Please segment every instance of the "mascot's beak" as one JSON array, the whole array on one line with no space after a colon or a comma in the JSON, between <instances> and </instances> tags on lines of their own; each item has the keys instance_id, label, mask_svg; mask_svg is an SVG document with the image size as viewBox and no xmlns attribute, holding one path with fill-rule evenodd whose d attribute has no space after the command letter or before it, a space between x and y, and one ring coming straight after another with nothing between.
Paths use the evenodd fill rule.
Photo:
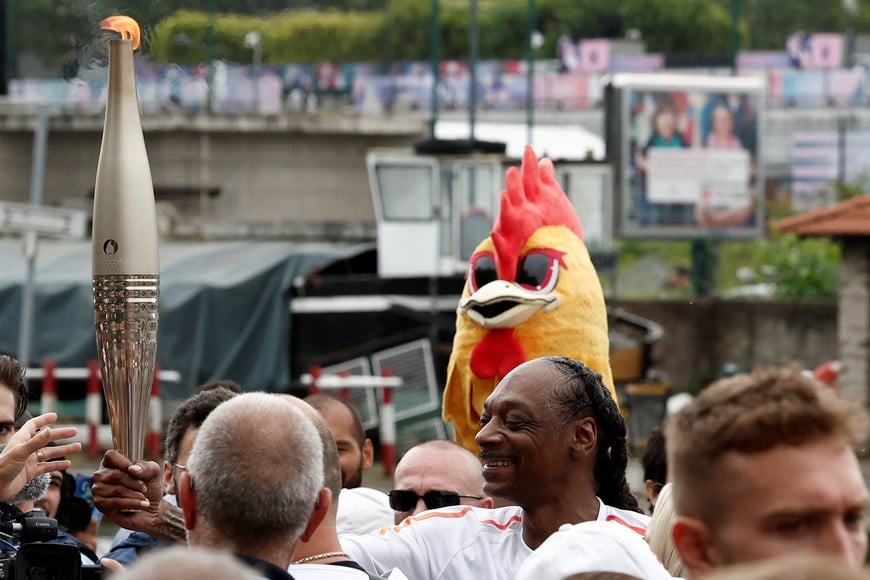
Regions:
<instances>
[{"instance_id":1,"label":"mascot's beak","mask_svg":"<svg viewBox=\"0 0 870 580\"><path fill-rule=\"evenodd\" d=\"M528 290L514 283L501 280L495 280L482 287L469 297L460 301L457 311L459 315L464 314L479 325L487 329L512 328L524 322L537 312L554 310L560 303L560 297L553 292L545 293Z\"/></svg>"}]
</instances>

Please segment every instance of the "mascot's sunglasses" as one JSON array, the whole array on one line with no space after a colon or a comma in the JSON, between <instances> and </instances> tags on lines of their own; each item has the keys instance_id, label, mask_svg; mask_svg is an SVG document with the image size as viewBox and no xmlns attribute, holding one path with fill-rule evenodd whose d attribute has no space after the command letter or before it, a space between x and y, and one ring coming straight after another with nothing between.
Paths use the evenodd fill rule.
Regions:
<instances>
[{"instance_id":1,"label":"mascot's sunglasses","mask_svg":"<svg viewBox=\"0 0 870 580\"><path fill-rule=\"evenodd\" d=\"M390 507L394 510L400 512L407 512L413 510L419 499L422 498L425 504L428 509L435 509L447 506L460 505L460 498L478 499L482 499L482 496L468 495L461 495L456 492L439 490L428 491L421 496L410 490L393 490L388 492Z\"/></svg>"}]
</instances>

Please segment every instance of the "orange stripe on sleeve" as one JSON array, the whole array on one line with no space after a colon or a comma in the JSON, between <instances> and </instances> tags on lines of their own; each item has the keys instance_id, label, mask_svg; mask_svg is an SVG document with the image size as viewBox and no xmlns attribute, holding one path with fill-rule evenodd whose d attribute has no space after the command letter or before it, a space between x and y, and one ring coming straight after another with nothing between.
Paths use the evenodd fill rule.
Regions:
<instances>
[{"instance_id":1,"label":"orange stripe on sleeve","mask_svg":"<svg viewBox=\"0 0 870 580\"><path fill-rule=\"evenodd\" d=\"M622 525L643 536L647 532L646 528L641 527L632 525L628 523L624 520L615 515L609 515L606 517L606 521L611 521Z\"/></svg>"},{"instance_id":2,"label":"orange stripe on sleeve","mask_svg":"<svg viewBox=\"0 0 870 580\"><path fill-rule=\"evenodd\" d=\"M466 507L462 509L454 512L449 512L427 511L417 515L410 516L397 525L384 527L377 531L377 535L381 536L385 535L388 531L398 532L402 529L410 525L411 521L423 521L432 518L443 518L452 519L464 517L471 509L471 507Z\"/></svg>"},{"instance_id":3,"label":"orange stripe on sleeve","mask_svg":"<svg viewBox=\"0 0 870 580\"><path fill-rule=\"evenodd\" d=\"M418 515L408 517L399 524L394 526L383 527L375 533L379 536L384 536L387 532L392 531L398 533L404 528L409 526L413 520L418 522L433 518L438 518L453 519L465 517L473 509L467 506L460 510L451 512L431 511L424 512ZM503 523L492 519L481 520L482 524L493 526L500 530L505 531L513 522L522 522L522 516L516 513Z\"/></svg>"}]
</instances>

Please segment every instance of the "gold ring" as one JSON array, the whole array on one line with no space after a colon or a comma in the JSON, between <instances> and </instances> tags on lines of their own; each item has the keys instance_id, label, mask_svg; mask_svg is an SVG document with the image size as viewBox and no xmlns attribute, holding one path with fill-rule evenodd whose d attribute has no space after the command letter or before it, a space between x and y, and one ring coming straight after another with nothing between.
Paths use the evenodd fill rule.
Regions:
<instances>
[{"instance_id":1,"label":"gold ring","mask_svg":"<svg viewBox=\"0 0 870 580\"><path fill-rule=\"evenodd\" d=\"M45 458L42 450L37 450L36 453L36 457L38 462L40 463L44 462Z\"/></svg>"}]
</instances>

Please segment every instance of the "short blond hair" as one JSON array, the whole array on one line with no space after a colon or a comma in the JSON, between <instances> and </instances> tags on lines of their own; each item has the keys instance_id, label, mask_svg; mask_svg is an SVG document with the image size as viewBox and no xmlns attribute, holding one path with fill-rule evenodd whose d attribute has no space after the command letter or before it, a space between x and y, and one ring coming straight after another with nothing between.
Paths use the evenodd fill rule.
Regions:
<instances>
[{"instance_id":1,"label":"short blond hair","mask_svg":"<svg viewBox=\"0 0 870 580\"><path fill-rule=\"evenodd\" d=\"M717 381L704 390L694 402L669 420L666 427L667 452L670 477L674 484L674 502L678 514L699 516L706 506L716 506L714 484L721 480L720 465L722 457L731 452L744 453L762 452L781 445L798 446L821 440L841 440L854 446L865 440L868 432L868 414L861 406L840 398L835 392L796 370L779 368L762 370Z\"/></svg>"},{"instance_id":2,"label":"short blond hair","mask_svg":"<svg viewBox=\"0 0 870 580\"><path fill-rule=\"evenodd\" d=\"M672 496L673 484L669 483L664 486L659 494L653 514L646 532L645 537L651 549L671 576L679 578L685 576L686 571L673 540L673 528L676 517Z\"/></svg>"}]
</instances>

